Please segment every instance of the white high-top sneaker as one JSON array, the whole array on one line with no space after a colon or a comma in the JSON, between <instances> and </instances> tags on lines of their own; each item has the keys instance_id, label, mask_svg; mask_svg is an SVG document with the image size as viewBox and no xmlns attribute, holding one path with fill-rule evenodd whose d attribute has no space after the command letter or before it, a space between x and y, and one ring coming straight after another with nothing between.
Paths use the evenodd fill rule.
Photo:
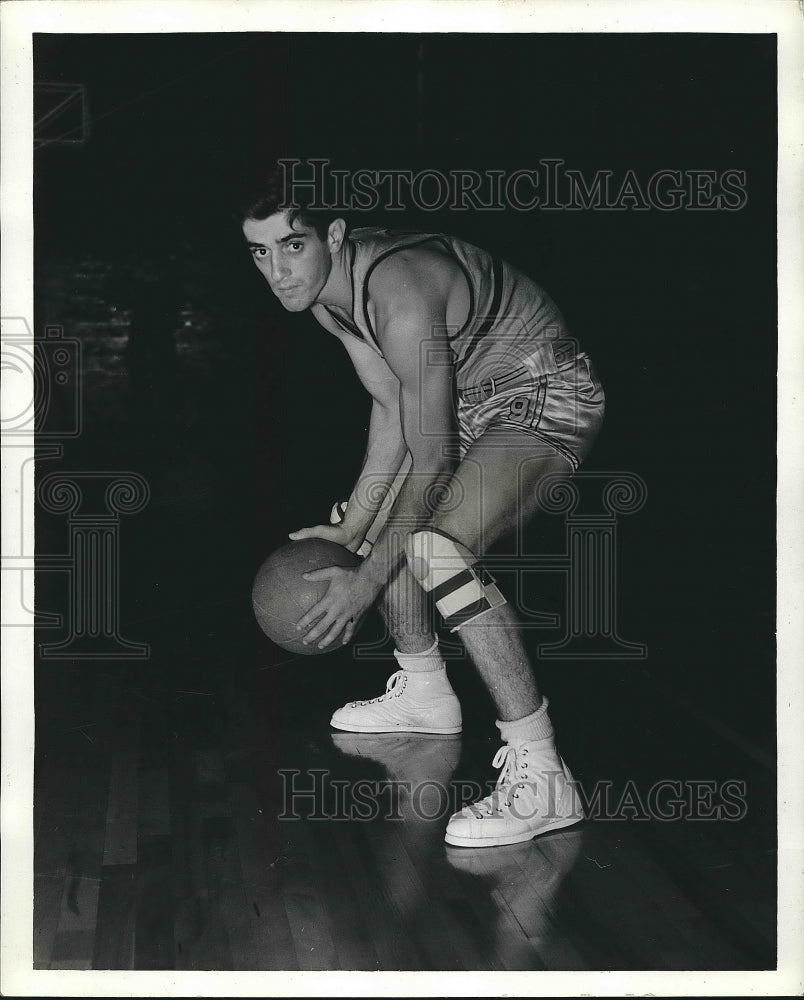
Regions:
<instances>
[{"instance_id":1,"label":"white high-top sneaker","mask_svg":"<svg viewBox=\"0 0 804 1000\"><path fill-rule=\"evenodd\" d=\"M385 693L370 700L352 702L337 710L332 717L331 724L335 728L352 732L375 733L400 732L434 734L454 734L460 732L462 720L460 705L447 677L446 669L431 671L414 671L398 670L388 680Z\"/></svg>"},{"instance_id":2,"label":"white high-top sneaker","mask_svg":"<svg viewBox=\"0 0 804 1000\"><path fill-rule=\"evenodd\" d=\"M448 823L445 837L446 843L463 847L496 846L523 842L543 833L572 825L582 820L584 815L573 777L556 750L552 739L505 744L496 752L493 765L502 768L495 790L489 795L452 816Z\"/></svg>"}]
</instances>

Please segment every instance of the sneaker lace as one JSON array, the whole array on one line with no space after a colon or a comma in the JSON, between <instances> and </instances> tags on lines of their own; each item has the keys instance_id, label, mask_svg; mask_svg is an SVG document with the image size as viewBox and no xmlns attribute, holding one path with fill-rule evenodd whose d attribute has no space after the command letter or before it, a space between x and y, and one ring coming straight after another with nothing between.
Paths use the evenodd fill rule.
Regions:
<instances>
[{"instance_id":1,"label":"sneaker lace","mask_svg":"<svg viewBox=\"0 0 804 1000\"><path fill-rule=\"evenodd\" d=\"M392 696L396 688L403 682L404 670L398 670L388 678L385 692L381 695L369 700L358 701L351 703L354 706L363 706L384 701L387 697Z\"/></svg>"},{"instance_id":2,"label":"sneaker lace","mask_svg":"<svg viewBox=\"0 0 804 1000\"><path fill-rule=\"evenodd\" d=\"M526 779L528 763L527 759L528 751L527 747L521 747L518 752L514 745L506 744L498 749L493 759L493 766L501 769L494 791L489 795L467 807L478 818L495 815L502 816L504 807L509 807L510 786ZM514 792L514 797L518 797L518 793Z\"/></svg>"}]
</instances>

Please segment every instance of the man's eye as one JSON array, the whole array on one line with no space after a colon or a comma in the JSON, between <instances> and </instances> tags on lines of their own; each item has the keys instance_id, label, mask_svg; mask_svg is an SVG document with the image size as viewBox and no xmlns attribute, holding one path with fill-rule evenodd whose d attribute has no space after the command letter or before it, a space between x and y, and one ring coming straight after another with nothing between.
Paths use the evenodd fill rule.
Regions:
<instances>
[{"instance_id":1,"label":"man's eye","mask_svg":"<svg viewBox=\"0 0 804 1000\"><path fill-rule=\"evenodd\" d=\"M266 248L252 248L252 253L255 257L259 256L264 257L266 253Z\"/></svg>"},{"instance_id":2,"label":"man's eye","mask_svg":"<svg viewBox=\"0 0 804 1000\"><path fill-rule=\"evenodd\" d=\"M303 248L304 245L302 241L291 241L287 246L294 252L300 252Z\"/></svg>"}]
</instances>

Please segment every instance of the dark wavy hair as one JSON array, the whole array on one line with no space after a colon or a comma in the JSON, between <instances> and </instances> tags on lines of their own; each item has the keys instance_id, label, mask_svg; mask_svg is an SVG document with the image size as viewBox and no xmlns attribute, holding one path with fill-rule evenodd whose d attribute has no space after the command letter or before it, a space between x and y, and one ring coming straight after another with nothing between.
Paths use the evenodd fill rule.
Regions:
<instances>
[{"instance_id":1,"label":"dark wavy hair","mask_svg":"<svg viewBox=\"0 0 804 1000\"><path fill-rule=\"evenodd\" d=\"M312 192L308 194L306 187L300 196L294 192L294 204L291 205L285 189L285 173L281 166L278 165L267 174L257 180L241 203L237 215L238 224L242 226L247 219L263 220L278 212L287 212L287 222L292 225L297 220L305 226L314 230L322 241L326 240L330 224L337 218L343 218L342 214L327 208L310 208L309 203L314 200Z\"/></svg>"}]
</instances>

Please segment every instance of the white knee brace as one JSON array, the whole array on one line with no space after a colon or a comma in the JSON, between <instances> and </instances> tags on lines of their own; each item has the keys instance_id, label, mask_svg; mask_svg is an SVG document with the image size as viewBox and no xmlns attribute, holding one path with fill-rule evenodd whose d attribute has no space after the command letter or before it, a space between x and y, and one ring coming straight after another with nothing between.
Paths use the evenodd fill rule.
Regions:
<instances>
[{"instance_id":1,"label":"white knee brace","mask_svg":"<svg viewBox=\"0 0 804 1000\"><path fill-rule=\"evenodd\" d=\"M432 594L444 622L453 632L487 612L506 603L493 578L486 570L479 566L476 558L470 550L450 536L433 528L409 534L406 546L406 556L413 575L425 591Z\"/></svg>"}]
</instances>

